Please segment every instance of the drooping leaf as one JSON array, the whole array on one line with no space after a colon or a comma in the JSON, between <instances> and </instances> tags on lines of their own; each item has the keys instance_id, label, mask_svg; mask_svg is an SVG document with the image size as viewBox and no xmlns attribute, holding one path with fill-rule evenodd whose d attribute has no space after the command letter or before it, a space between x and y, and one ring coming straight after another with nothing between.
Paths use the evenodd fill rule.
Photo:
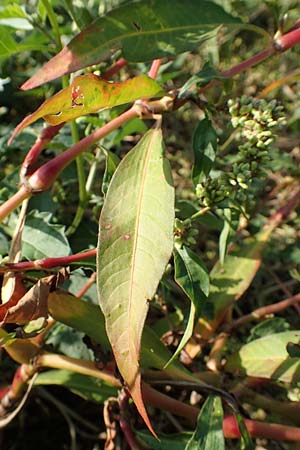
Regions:
<instances>
[{"instance_id":1,"label":"drooping leaf","mask_svg":"<svg viewBox=\"0 0 300 450\"><path fill-rule=\"evenodd\" d=\"M47 257L56 257L69 255L71 251L68 241L65 235L63 226L50 223L50 216L47 212L37 213L36 211L27 215L22 237L22 250L23 256L29 260L41 259Z\"/></svg>"},{"instance_id":2,"label":"drooping leaf","mask_svg":"<svg viewBox=\"0 0 300 450\"><path fill-rule=\"evenodd\" d=\"M121 49L123 57L132 62L140 62L168 56L175 56L182 52L194 49L214 34L214 30L221 24L239 24L240 20L225 12L221 7L207 0L190 0L186 2L179 0L144 0L129 3L111 11L104 16L97 19L77 36L57 55L46 64L31 78L23 85L21 89L30 89L53 79L99 62L105 59L117 50Z\"/></svg>"},{"instance_id":3,"label":"drooping leaf","mask_svg":"<svg viewBox=\"0 0 300 450\"><path fill-rule=\"evenodd\" d=\"M251 342L245 345L235 354L228 358L226 366L227 371L240 374L247 374L247 376L257 377L281 381L289 383L298 382L300 379L300 358L295 356L291 357L286 346L290 344L300 344L300 332L296 331L288 331L286 332L269 335Z\"/></svg>"},{"instance_id":4,"label":"drooping leaf","mask_svg":"<svg viewBox=\"0 0 300 450\"><path fill-rule=\"evenodd\" d=\"M223 422L223 412L222 403L220 397L213 396L209 396L202 407L197 420L197 426L195 431L185 448L185 450L225 450L225 442L222 428Z\"/></svg>"},{"instance_id":5,"label":"drooping leaf","mask_svg":"<svg viewBox=\"0 0 300 450\"><path fill-rule=\"evenodd\" d=\"M50 288L50 282L45 280L46 278L50 279L52 277L48 277L40 280L30 289L26 293L18 302L17 304L13 301L11 306L11 301L9 301L0 305L0 325L7 323L25 324L40 317L47 318L48 314L47 301Z\"/></svg>"},{"instance_id":6,"label":"drooping leaf","mask_svg":"<svg viewBox=\"0 0 300 450\"><path fill-rule=\"evenodd\" d=\"M129 388L136 405L148 426L151 428L144 406L141 394L141 378L139 364L141 338L148 307L148 302L154 294L171 254L173 245L174 193L170 168L167 161L163 156L162 134L160 129L152 129L146 134L132 151L122 160L113 176L100 217L97 265L99 299L106 321L106 328L119 370Z\"/></svg>"},{"instance_id":7,"label":"drooping leaf","mask_svg":"<svg viewBox=\"0 0 300 450\"><path fill-rule=\"evenodd\" d=\"M66 387L76 394L79 395L85 399L94 401L98 403L103 403L108 397L116 396L117 392L116 388L108 385L101 380L93 377L80 374L65 370L53 369L55 370L48 370L39 374L34 383L36 385L57 385Z\"/></svg>"},{"instance_id":8,"label":"drooping leaf","mask_svg":"<svg viewBox=\"0 0 300 450\"><path fill-rule=\"evenodd\" d=\"M193 164L192 178L195 185L201 182L209 173L213 165L215 159L217 148L217 135L215 130L209 118L205 117L204 119L199 122L193 136L194 166Z\"/></svg>"},{"instance_id":9,"label":"drooping leaf","mask_svg":"<svg viewBox=\"0 0 300 450\"><path fill-rule=\"evenodd\" d=\"M198 255L189 248L184 246L180 247L175 247L174 252L175 281L184 291L191 301L190 311L188 320L184 334L176 350L169 363L178 355L191 337L193 330L195 317L199 317L202 306L209 293L209 275L206 268Z\"/></svg>"},{"instance_id":10,"label":"drooping leaf","mask_svg":"<svg viewBox=\"0 0 300 450\"><path fill-rule=\"evenodd\" d=\"M33 113L28 116L18 125L9 141L9 143L26 127L40 118L43 118L52 125L55 125L72 120L80 116L96 112L100 110L134 101L142 97L147 98L155 96L163 93L161 86L154 80L144 75L139 76L122 82L111 83L104 80L93 74L86 74L75 78L70 86L60 91L52 97L48 99Z\"/></svg>"}]
</instances>

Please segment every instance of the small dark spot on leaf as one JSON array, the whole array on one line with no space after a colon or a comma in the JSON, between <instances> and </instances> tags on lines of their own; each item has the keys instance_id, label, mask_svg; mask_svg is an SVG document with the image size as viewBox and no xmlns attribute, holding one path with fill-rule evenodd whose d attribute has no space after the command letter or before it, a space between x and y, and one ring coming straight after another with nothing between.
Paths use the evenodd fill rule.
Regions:
<instances>
[{"instance_id":1,"label":"small dark spot on leaf","mask_svg":"<svg viewBox=\"0 0 300 450\"><path fill-rule=\"evenodd\" d=\"M132 22L134 26L137 31L141 31L141 27L135 22Z\"/></svg>"},{"instance_id":2,"label":"small dark spot on leaf","mask_svg":"<svg viewBox=\"0 0 300 450\"><path fill-rule=\"evenodd\" d=\"M105 230L107 230L111 229L112 225L110 224L105 224L104 227Z\"/></svg>"},{"instance_id":3,"label":"small dark spot on leaf","mask_svg":"<svg viewBox=\"0 0 300 450\"><path fill-rule=\"evenodd\" d=\"M129 233L125 233L127 234L124 234L123 239L125 240L129 240L131 237Z\"/></svg>"}]
</instances>

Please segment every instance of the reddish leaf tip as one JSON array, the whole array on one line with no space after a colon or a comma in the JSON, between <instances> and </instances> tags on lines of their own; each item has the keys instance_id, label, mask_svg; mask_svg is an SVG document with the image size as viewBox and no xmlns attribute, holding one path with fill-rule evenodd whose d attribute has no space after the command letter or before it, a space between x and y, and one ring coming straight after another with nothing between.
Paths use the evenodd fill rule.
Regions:
<instances>
[{"instance_id":1,"label":"reddish leaf tip","mask_svg":"<svg viewBox=\"0 0 300 450\"><path fill-rule=\"evenodd\" d=\"M143 419L147 427L156 439L158 439L158 437L154 430L152 426L145 407L142 395L141 386L141 376L139 372L136 377L134 385L129 388L130 393L134 402L139 413Z\"/></svg>"},{"instance_id":2,"label":"reddish leaf tip","mask_svg":"<svg viewBox=\"0 0 300 450\"><path fill-rule=\"evenodd\" d=\"M69 73L77 70L76 60L74 56L66 46L60 52L47 62L30 78L19 88L22 90L29 90L37 87L45 83L53 80Z\"/></svg>"}]
</instances>

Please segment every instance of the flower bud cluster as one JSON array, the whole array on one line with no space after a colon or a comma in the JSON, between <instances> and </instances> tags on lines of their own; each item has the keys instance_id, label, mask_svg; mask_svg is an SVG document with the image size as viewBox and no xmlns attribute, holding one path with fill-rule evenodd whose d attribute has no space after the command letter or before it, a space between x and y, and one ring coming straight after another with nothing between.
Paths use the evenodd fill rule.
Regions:
<instances>
[{"instance_id":1,"label":"flower bud cluster","mask_svg":"<svg viewBox=\"0 0 300 450\"><path fill-rule=\"evenodd\" d=\"M180 246L184 245L188 246L197 244L196 237L200 231L192 225L192 221L188 219L183 221L177 218L175 219L174 228L174 237L175 243L179 245Z\"/></svg>"},{"instance_id":2,"label":"flower bud cluster","mask_svg":"<svg viewBox=\"0 0 300 450\"><path fill-rule=\"evenodd\" d=\"M202 205L212 207L215 205L220 205L224 200L229 199L236 203L246 211L252 208L255 203L255 194L251 189L253 181L259 179L263 178L269 159L269 147L276 137L275 130L282 126L285 122L282 106L278 105L275 100L268 102L263 99L258 100L242 96L240 99L228 101L229 112L231 116L231 122L234 128L238 130L236 137L242 141L238 148L238 154L231 166L230 171L223 172L217 177L208 177L196 187L196 193Z\"/></svg>"}]
</instances>

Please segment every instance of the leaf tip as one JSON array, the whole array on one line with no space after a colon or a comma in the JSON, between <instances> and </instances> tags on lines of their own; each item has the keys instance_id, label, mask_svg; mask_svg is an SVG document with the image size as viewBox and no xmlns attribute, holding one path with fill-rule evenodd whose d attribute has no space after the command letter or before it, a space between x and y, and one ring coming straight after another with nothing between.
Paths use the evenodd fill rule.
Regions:
<instances>
[{"instance_id":1,"label":"leaf tip","mask_svg":"<svg viewBox=\"0 0 300 450\"><path fill-rule=\"evenodd\" d=\"M142 394L141 383L141 376L140 372L138 372L133 385L129 386L129 391L139 413L143 419L147 427L152 434L157 440L159 438L158 437L153 428L146 410Z\"/></svg>"}]
</instances>

